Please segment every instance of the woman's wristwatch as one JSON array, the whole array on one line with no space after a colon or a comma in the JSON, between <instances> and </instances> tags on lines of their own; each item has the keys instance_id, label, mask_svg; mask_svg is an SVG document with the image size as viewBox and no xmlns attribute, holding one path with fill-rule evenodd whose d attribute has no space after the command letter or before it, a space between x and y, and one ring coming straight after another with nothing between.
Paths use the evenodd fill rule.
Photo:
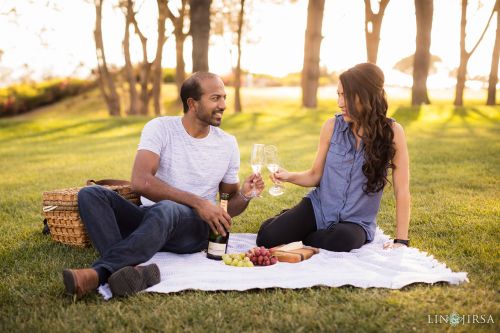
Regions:
<instances>
[{"instance_id":1,"label":"woman's wristwatch","mask_svg":"<svg viewBox=\"0 0 500 333\"><path fill-rule=\"evenodd\" d=\"M406 245L408 248L409 246L409 240L398 239L394 239L394 243L398 243Z\"/></svg>"}]
</instances>

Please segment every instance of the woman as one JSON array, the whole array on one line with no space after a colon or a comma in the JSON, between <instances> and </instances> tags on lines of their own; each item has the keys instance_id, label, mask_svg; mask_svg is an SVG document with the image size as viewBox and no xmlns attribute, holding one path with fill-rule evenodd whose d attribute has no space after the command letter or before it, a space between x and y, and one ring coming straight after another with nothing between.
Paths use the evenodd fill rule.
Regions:
<instances>
[{"instance_id":1,"label":"woman","mask_svg":"<svg viewBox=\"0 0 500 333\"><path fill-rule=\"evenodd\" d=\"M301 172L291 172L281 169L270 177L274 180L287 182L306 187L316 187L294 207L264 222L259 230L257 241L258 246L272 247L296 241L302 241L306 245L322 248L327 250L347 252L373 240L376 228L376 219L384 187L387 183L388 170L392 168L392 181L396 202L396 236L393 242L384 243L384 248L394 248L408 245L408 230L410 214L409 173L409 161L405 135L402 126L386 115L388 106L384 88L384 74L376 65L363 62L341 74L338 86L338 105L343 112L328 120L322 126L317 154L311 169Z\"/></svg>"}]
</instances>

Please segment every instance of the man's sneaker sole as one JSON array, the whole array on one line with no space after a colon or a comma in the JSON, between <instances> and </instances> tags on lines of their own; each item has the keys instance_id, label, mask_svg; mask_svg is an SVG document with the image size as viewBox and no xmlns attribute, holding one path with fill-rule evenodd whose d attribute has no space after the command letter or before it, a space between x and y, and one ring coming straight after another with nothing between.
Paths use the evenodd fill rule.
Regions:
<instances>
[{"instance_id":1,"label":"man's sneaker sole","mask_svg":"<svg viewBox=\"0 0 500 333\"><path fill-rule=\"evenodd\" d=\"M147 288L160 282L160 274L158 266L155 263L147 266L141 266L137 267L127 266L122 268L111 275L108 281L111 290L114 296L127 296L135 294Z\"/></svg>"}]
</instances>

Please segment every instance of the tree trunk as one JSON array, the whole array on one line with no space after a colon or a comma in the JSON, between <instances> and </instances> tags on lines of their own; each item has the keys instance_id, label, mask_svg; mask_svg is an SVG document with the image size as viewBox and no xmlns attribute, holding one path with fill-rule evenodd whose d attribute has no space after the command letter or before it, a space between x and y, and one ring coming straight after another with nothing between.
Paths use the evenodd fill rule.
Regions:
<instances>
[{"instance_id":1,"label":"tree trunk","mask_svg":"<svg viewBox=\"0 0 500 333\"><path fill-rule=\"evenodd\" d=\"M497 1L496 6L497 20L497 24L495 41L493 53L492 58L491 67L488 84L488 93L486 105L496 105L496 86L498 82L498 71L500 52L500 1Z\"/></svg>"},{"instance_id":2,"label":"tree trunk","mask_svg":"<svg viewBox=\"0 0 500 333\"><path fill-rule=\"evenodd\" d=\"M467 0L462 0L461 9L461 16L460 39L460 64L458 69L457 78L456 91L454 103L455 106L463 106L463 95L465 87L465 83L467 71L467 64L471 56L474 52L478 46L485 34L490 23L496 8L498 4L499 0L497 0L487 23L480 37L475 45L470 52L466 51L465 43L467 18L466 17L467 4Z\"/></svg>"},{"instance_id":3,"label":"tree trunk","mask_svg":"<svg viewBox=\"0 0 500 333\"><path fill-rule=\"evenodd\" d=\"M140 115L148 115L149 104L150 94L148 88L149 81L150 79L151 65L148 61L147 48L147 39L140 30L134 15L133 22L136 33L139 37L142 47L143 60L141 64L140 77L140 88L141 86L140 95Z\"/></svg>"},{"instance_id":4,"label":"tree trunk","mask_svg":"<svg viewBox=\"0 0 500 333\"><path fill-rule=\"evenodd\" d=\"M466 69L468 60L465 56L461 56L460 63L457 74L456 92L454 101L454 105L457 106L463 106L463 96L465 88L466 73Z\"/></svg>"},{"instance_id":5,"label":"tree trunk","mask_svg":"<svg viewBox=\"0 0 500 333\"><path fill-rule=\"evenodd\" d=\"M178 94L180 97L180 92L182 84L185 80L186 76L185 70L184 51L184 42L185 38L184 34L180 35L176 34L175 36L176 40L176 71L175 78Z\"/></svg>"},{"instance_id":6,"label":"tree trunk","mask_svg":"<svg viewBox=\"0 0 500 333\"><path fill-rule=\"evenodd\" d=\"M317 105L317 93L319 81L320 67L319 69L320 51L322 38L321 34L325 0L309 0L308 7L307 26L305 34L304 54L304 58L301 82L302 90L302 106L309 108L315 108Z\"/></svg>"},{"instance_id":7,"label":"tree trunk","mask_svg":"<svg viewBox=\"0 0 500 333\"><path fill-rule=\"evenodd\" d=\"M212 0L190 0L190 31L192 38L192 43L193 47L192 52L192 57L193 67L192 72L203 71L209 71L208 54L210 31L210 8Z\"/></svg>"},{"instance_id":8,"label":"tree trunk","mask_svg":"<svg viewBox=\"0 0 500 333\"><path fill-rule=\"evenodd\" d=\"M162 76L162 64L163 47L166 40L165 31L165 23L167 15L167 3L163 0L157 0L158 12L158 24L157 28L158 34L157 43L157 47L155 59L153 62L153 82L152 93L153 99L154 111L157 116L161 115L161 98Z\"/></svg>"},{"instance_id":9,"label":"tree trunk","mask_svg":"<svg viewBox=\"0 0 500 333\"><path fill-rule=\"evenodd\" d=\"M463 94L465 86L466 71L468 54L465 47L466 29L466 25L467 21L466 18L467 0L462 0L461 7L461 15L460 38L460 61L457 76L456 90L454 102L454 106L463 106Z\"/></svg>"},{"instance_id":10,"label":"tree trunk","mask_svg":"<svg viewBox=\"0 0 500 333\"><path fill-rule=\"evenodd\" d=\"M379 43L380 39L381 25L385 10L390 0L379 0L379 9L377 15L372 11L371 6L370 0L364 0L365 4L365 37L367 53L367 61L376 64L377 60Z\"/></svg>"},{"instance_id":11,"label":"tree trunk","mask_svg":"<svg viewBox=\"0 0 500 333\"><path fill-rule=\"evenodd\" d=\"M414 57L413 68L412 104L413 105L430 104L426 84L429 71L431 54L430 52L433 11L433 0L415 0L416 18L417 31L416 34L416 49Z\"/></svg>"},{"instance_id":12,"label":"tree trunk","mask_svg":"<svg viewBox=\"0 0 500 333\"><path fill-rule=\"evenodd\" d=\"M131 60L130 51L130 33L129 29L132 22L133 12L133 4L132 0L127 0L126 11L126 15L125 32L123 44L125 63L125 73L129 87L129 108L126 113L130 115L135 115L139 113L139 104L140 106L136 84L136 78Z\"/></svg>"},{"instance_id":13,"label":"tree trunk","mask_svg":"<svg viewBox=\"0 0 500 333\"><path fill-rule=\"evenodd\" d=\"M151 65L147 60L141 64L140 79L140 88L141 86L140 95L140 115L148 115L149 111L149 102L150 96L148 88L149 80L151 69Z\"/></svg>"},{"instance_id":14,"label":"tree trunk","mask_svg":"<svg viewBox=\"0 0 500 333\"><path fill-rule=\"evenodd\" d=\"M186 36L183 30L184 26L184 22L187 9L187 0L182 0L181 4L181 8L179 8L179 17L176 17L170 10L167 5L167 14L171 21L174 27L174 32L176 48L176 70L175 79L179 98L180 100L180 90L183 82L184 82L186 74L185 72L184 51L184 44Z\"/></svg>"},{"instance_id":15,"label":"tree trunk","mask_svg":"<svg viewBox=\"0 0 500 333\"><path fill-rule=\"evenodd\" d=\"M234 83L235 95L235 109L234 111L238 113L242 111L240 91L241 85L241 44L242 32L244 17L244 12L245 0L240 0L240 9L238 17L237 43L237 64L235 70L235 79Z\"/></svg>"},{"instance_id":16,"label":"tree trunk","mask_svg":"<svg viewBox=\"0 0 500 333\"><path fill-rule=\"evenodd\" d=\"M102 34L102 5L105 0L95 0L96 14L96 25L94 33L96 48L96 52L99 75L99 82L100 90L106 103L111 116L120 116L120 101L113 78L109 72L107 65Z\"/></svg>"}]
</instances>

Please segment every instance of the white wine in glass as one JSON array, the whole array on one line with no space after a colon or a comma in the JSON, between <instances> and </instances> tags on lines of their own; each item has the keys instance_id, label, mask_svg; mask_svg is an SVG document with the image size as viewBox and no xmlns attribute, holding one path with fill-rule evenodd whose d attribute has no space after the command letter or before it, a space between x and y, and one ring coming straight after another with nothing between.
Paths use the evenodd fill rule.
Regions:
<instances>
[{"instance_id":1,"label":"white wine in glass","mask_svg":"<svg viewBox=\"0 0 500 333\"><path fill-rule=\"evenodd\" d=\"M268 168L269 172L274 173L278 171L279 169L279 165L277 164L270 163L272 164L267 164L267 170Z\"/></svg>"},{"instance_id":2,"label":"white wine in glass","mask_svg":"<svg viewBox=\"0 0 500 333\"><path fill-rule=\"evenodd\" d=\"M272 173L276 173L279 169L280 165L277 148L274 146L270 145L265 147L265 151L266 163L267 169ZM269 189L269 193L273 196L278 196L284 194L284 189L282 185L275 182L273 186Z\"/></svg>"},{"instance_id":3,"label":"white wine in glass","mask_svg":"<svg viewBox=\"0 0 500 333\"><path fill-rule=\"evenodd\" d=\"M262 166L261 164L251 164L252 170L254 174L259 174L261 172Z\"/></svg>"},{"instance_id":4,"label":"white wine in glass","mask_svg":"<svg viewBox=\"0 0 500 333\"><path fill-rule=\"evenodd\" d=\"M255 174L259 174L260 173L265 162L265 158L264 151L265 145L263 144L253 144L250 161L253 173ZM256 197L257 195L256 191L254 188L252 191L252 197Z\"/></svg>"}]
</instances>

